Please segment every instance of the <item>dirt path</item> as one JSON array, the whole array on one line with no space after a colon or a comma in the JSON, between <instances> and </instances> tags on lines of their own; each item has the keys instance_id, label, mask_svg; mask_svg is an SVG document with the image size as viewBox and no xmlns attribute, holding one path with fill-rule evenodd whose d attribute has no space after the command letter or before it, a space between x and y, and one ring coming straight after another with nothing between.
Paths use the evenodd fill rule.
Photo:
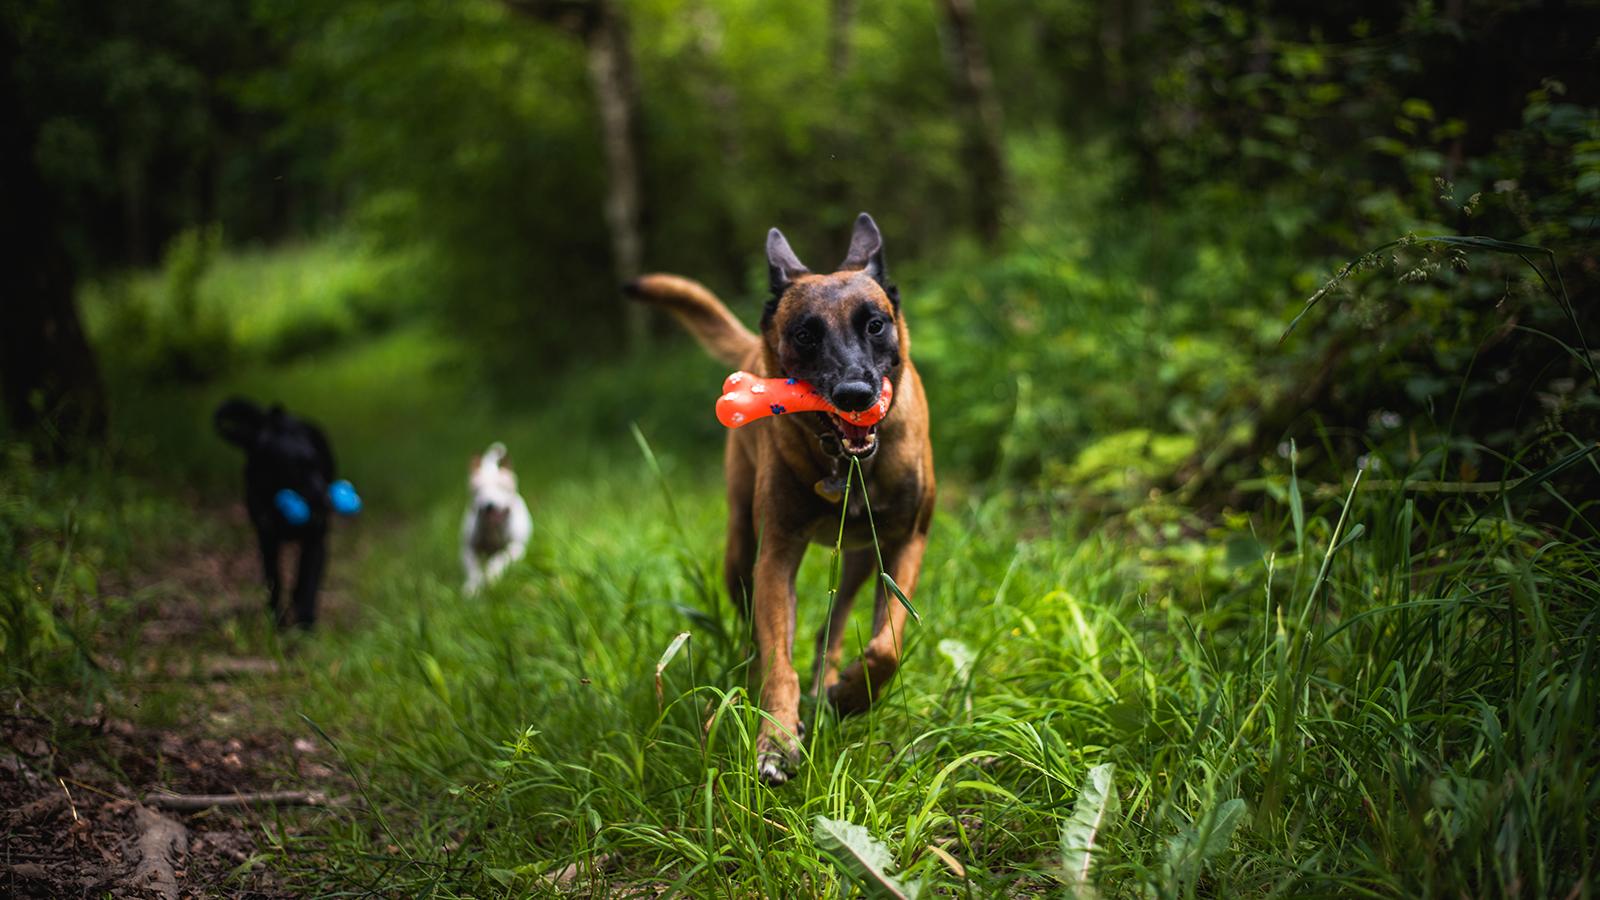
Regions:
<instances>
[{"instance_id":1,"label":"dirt path","mask_svg":"<svg viewBox=\"0 0 1600 900\"><path fill-rule=\"evenodd\" d=\"M276 897L292 895L289 887L262 860L270 842L292 842L324 816L343 814L353 791L325 745L311 737L286 703L304 676L281 657L236 652L263 629L255 555L231 538L227 549L184 547L147 564L131 565L122 585L106 585L102 593L124 607L113 619L124 624L123 634L92 638L97 684L80 693L40 690L5 693L0 726L0 895L24 897ZM323 593L323 604L335 622L349 614L336 580ZM239 509L209 512L230 537L243 521ZM241 803L265 791L279 795Z\"/></svg>"}]
</instances>

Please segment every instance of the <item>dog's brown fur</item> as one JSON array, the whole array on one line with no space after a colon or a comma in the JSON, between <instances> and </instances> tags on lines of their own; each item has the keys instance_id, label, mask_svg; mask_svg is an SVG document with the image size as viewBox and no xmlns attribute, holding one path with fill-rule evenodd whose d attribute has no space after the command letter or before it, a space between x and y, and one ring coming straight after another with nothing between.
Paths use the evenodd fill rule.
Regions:
<instances>
[{"instance_id":1,"label":"dog's brown fur","mask_svg":"<svg viewBox=\"0 0 1600 900\"><path fill-rule=\"evenodd\" d=\"M672 275L646 275L629 286L630 294L673 313L713 357L766 378L790 375L786 337L796 316L817 316L841 328L852 311L869 302L894 325L899 357L887 372L894 389L891 409L879 426L876 452L861 463L871 504L871 521L858 483L848 492L841 585L827 623L818 630L815 686L844 714L865 710L895 674L900 661L907 610L878 583L871 635L860 660L839 672L841 646L854 596L865 581L879 582L872 532L875 527L884 567L908 598L915 590L934 507L935 483L927 404L920 379L910 359L910 338L899 304L883 280L880 250L875 267L865 265L854 241L844 269L825 276L806 273L776 230L772 233L796 268L781 280L774 271L775 304L769 306L759 337L743 326L712 293L698 283ZM809 543L832 545L838 536L841 498L825 484L840 485L841 461L825 449L830 429L822 413L773 416L729 432L724 460L730 511L725 562L727 587L737 606L751 618L758 651L761 706L765 713L759 741L761 775L770 782L783 782L798 756L800 686L792 659L796 604L795 577ZM858 242L864 226L876 242L878 229L864 213L857 225Z\"/></svg>"}]
</instances>

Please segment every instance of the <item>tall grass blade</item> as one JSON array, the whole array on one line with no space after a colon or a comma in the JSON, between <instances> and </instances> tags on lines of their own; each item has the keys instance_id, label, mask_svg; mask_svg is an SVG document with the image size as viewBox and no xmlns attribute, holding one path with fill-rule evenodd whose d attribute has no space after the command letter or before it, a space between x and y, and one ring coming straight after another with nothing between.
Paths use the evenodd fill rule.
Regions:
<instances>
[{"instance_id":1,"label":"tall grass blade","mask_svg":"<svg viewBox=\"0 0 1600 900\"><path fill-rule=\"evenodd\" d=\"M655 688L658 701L658 707L664 702L663 679L663 674L666 667L688 642L691 636L691 632L681 632L671 641L659 659L655 668Z\"/></svg>"},{"instance_id":2,"label":"tall grass blade","mask_svg":"<svg viewBox=\"0 0 1600 900\"><path fill-rule=\"evenodd\" d=\"M1516 483L1507 493L1516 493L1540 485L1599 451L1600 443L1594 443L1576 450Z\"/></svg>"},{"instance_id":3,"label":"tall grass blade","mask_svg":"<svg viewBox=\"0 0 1600 900\"><path fill-rule=\"evenodd\" d=\"M630 430L640 450L660 487L675 529L680 534L685 532L673 496L658 459L636 422L630 422Z\"/></svg>"},{"instance_id":4,"label":"tall grass blade","mask_svg":"<svg viewBox=\"0 0 1600 900\"><path fill-rule=\"evenodd\" d=\"M1288 490L1288 498L1295 535L1297 553L1303 551L1305 532L1305 522L1304 503L1298 479L1297 464L1297 447L1292 438L1290 444L1289 457L1291 465L1291 473Z\"/></svg>"},{"instance_id":5,"label":"tall grass blade","mask_svg":"<svg viewBox=\"0 0 1600 900\"><path fill-rule=\"evenodd\" d=\"M884 571L879 573L886 586L893 594L918 624L922 621L919 613L889 573Z\"/></svg>"},{"instance_id":6,"label":"tall grass blade","mask_svg":"<svg viewBox=\"0 0 1600 900\"><path fill-rule=\"evenodd\" d=\"M886 587L898 600L916 622L921 625L921 617L906 595L886 569L872 511L870 498L867 494L865 475L861 468L859 459L851 456L852 476L860 482L874 550L880 572L880 576Z\"/></svg>"}]
</instances>

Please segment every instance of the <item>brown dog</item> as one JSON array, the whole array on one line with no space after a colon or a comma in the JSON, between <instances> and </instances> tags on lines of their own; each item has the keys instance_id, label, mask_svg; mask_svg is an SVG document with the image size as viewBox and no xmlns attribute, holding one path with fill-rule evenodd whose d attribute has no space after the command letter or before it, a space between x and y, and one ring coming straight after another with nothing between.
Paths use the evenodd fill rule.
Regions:
<instances>
[{"instance_id":1,"label":"brown dog","mask_svg":"<svg viewBox=\"0 0 1600 900\"><path fill-rule=\"evenodd\" d=\"M724 462L730 511L725 562L727 586L737 608L753 617L764 713L758 745L760 775L770 783L783 783L798 760L800 688L792 657L796 607L795 578L809 542L832 545L838 537L843 498L846 555L839 590L827 623L818 631L815 685L842 714L865 710L898 669L907 611L878 584L871 637L860 660L839 673L841 646L855 593L869 577L876 583L879 561L908 598L915 589L934 507L935 479L924 390L909 356L910 340L897 293L885 273L880 231L865 212L858 217L847 257L834 274L813 274L801 263L777 228L768 232L767 251L772 296L765 308L759 337L742 325L716 297L698 283L672 275L647 275L627 286L633 296L671 312L716 360L767 377L791 377L809 381L840 410L861 411L876 401L885 375L893 382L893 402L887 416L875 427L854 426L829 413L798 413L759 420L729 433ZM859 481L846 487L853 457L861 466L871 504L871 523Z\"/></svg>"}]
</instances>

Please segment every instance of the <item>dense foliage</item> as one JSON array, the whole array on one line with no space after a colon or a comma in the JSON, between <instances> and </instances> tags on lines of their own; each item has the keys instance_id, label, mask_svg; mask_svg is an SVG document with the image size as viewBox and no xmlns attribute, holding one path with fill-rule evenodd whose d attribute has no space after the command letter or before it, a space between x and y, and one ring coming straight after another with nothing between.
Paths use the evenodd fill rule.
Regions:
<instances>
[{"instance_id":1,"label":"dense foliage","mask_svg":"<svg viewBox=\"0 0 1600 900\"><path fill-rule=\"evenodd\" d=\"M974 179L951 29L938 4L900 0L864 6L631 3L623 8L636 76L643 265L700 276L750 315L761 280L760 234L779 223L814 266L831 265L853 210L871 208L889 236L891 265L907 280L933 385L963 424L997 440L958 442L951 457L978 474L1003 464L1036 474L1109 433L1166 435L1162 457L1207 447L1184 475L1269 453L1309 409L1354 450L1427 419L1468 443L1431 461L1442 471L1502 474L1501 456L1547 433L1593 427L1597 403L1582 360L1558 350L1600 330L1589 303L1571 307L1516 258L1417 244L1367 261L1287 343L1279 325L1343 263L1401 235L1472 233L1554 249L1569 300L1592 292L1600 177L1594 48L1581 37L1596 13L1585 5L1413 4L1266 11L1223 4L985 4L978 21L1002 118L1006 181L995 187ZM226 243L346 226L345 252L372 259L354 317L323 324L311 343L422 311L479 346L484 366L518 383L546 377L577 358L613 357L628 345L603 211L607 176L582 30L541 2L325 3L288 0L195 9L176 1L101 18L67 2L15 14L37 52L21 61L50 107L38 159L70 199L73 242L89 262L150 260L152 240L171 241L168 269L196 258L194 230L216 222ZM167 374L202 378L228 366L232 337L199 306L163 327L134 288L111 281L119 345L164 347ZM1000 191L1006 226L998 245L977 242L974 191ZM119 202L125 227L89 232ZM176 309L187 309L183 279L169 279Z\"/></svg>"},{"instance_id":2,"label":"dense foliage","mask_svg":"<svg viewBox=\"0 0 1600 900\"><path fill-rule=\"evenodd\" d=\"M849 824L864 826L904 882L986 894L1096 884L1112 897L1304 893L1582 895L1597 875L1596 626L1600 421L1600 7L1591 2L1270 4L988 0L848 2L761 5L737 0L269 0L129 5L0 2L39 174L50 187L88 331L110 375L115 427L106 450L63 472L10 443L0 461L0 640L7 686L136 707L140 649L115 636L163 590L136 591L129 558L205 545L216 507L234 495L237 460L205 433L208 409L230 392L281 400L324 423L370 505L360 558L335 562L347 616L289 655L269 629L230 622L217 644L282 661L281 690L336 747L369 806L268 833L272 863L297 888L477 894L541 892L569 862L595 894L625 885L736 895L838 891L870 872L833 863ZM642 266L700 277L753 323L765 282L761 235L777 224L816 269L836 263L856 210L878 217L931 399L942 498L905 677L873 716L816 723L805 777L781 793L753 780L743 641L719 585L719 434L705 403L724 374L665 326L636 343L619 280L616 135L633 140ZM493 438L511 444L538 522L532 558L480 602L461 598L453 566L463 461ZM632 83L606 95L597 21L624 37ZM802 622L815 621L828 591L823 559L802 573Z\"/></svg>"}]
</instances>

